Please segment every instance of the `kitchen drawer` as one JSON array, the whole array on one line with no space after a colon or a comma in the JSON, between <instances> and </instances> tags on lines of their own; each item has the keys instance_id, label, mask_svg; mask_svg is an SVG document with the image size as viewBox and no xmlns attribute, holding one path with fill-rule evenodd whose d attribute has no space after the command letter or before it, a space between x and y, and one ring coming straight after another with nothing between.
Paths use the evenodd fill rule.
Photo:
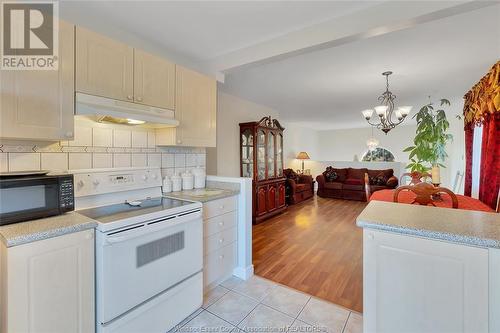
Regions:
<instances>
[{"instance_id":1,"label":"kitchen drawer","mask_svg":"<svg viewBox=\"0 0 500 333\"><path fill-rule=\"evenodd\" d=\"M236 195L231 197L225 198L207 202L203 206L203 218L206 219L221 215L229 212L237 210L237 199Z\"/></svg>"},{"instance_id":2,"label":"kitchen drawer","mask_svg":"<svg viewBox=\"0 0 500 333\"><path fill-rule=\"evenodd\" d=\"M204 237L210 236L216 233L229 228L235 227L237 223L237 215L236 210L232 212L228 213L211 218L204 221Z\"/></svg>"},{"instance_id":3,"label":"kitchen drawer","mask_svg":"<svg viewBox=\"0 0 500 333\"><path fill-rule=\"evenodd\" d=\"M204 238L204 254L207 255L212 252L218 249L223 247L228 244L232 243L237 240L236 227L233 227Z\"/></svg>"},{"instance_id":4,"label":"kitchen drawer","mask_svg":"<svg viewBox=\"0 0 500 333\"><path fill-rule=\"evenodd\" d=\"M203 272L204 276L204 285L205 287L217 281L217 282L224 278L231 276L236 263L237 242L235 242L211 253L204 258L204 268Z\"/></svg>"}]
</instances>

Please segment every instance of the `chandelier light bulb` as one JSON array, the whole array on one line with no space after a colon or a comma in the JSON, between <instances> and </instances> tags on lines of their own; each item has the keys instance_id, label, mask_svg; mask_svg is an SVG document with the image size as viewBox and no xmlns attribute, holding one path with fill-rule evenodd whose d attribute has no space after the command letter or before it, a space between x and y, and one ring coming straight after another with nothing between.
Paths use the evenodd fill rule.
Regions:
<instances>
[{"instance_id":1,"label":"chandelier light bulb","mask_svg":"<svg viewBox=\"0 0 500 333\"><path fill-rule=\"evenodd\" d=\"M369 120L371 117L373 113L373 110L371 109L366 109L368 110L363 110L362 113L365 118L365 119Z\"/></svg>"},{"instance_id":2,"label":"chandelier light bulb","mask_svg":"<svg viewBox=\"0 0 500 333\"><path fill-rule=\"evenodd\" d=\"M379 117L384 117L386 116L386 112L388 108L388 106L382 105L374 107L375 111Z\"/></svg>"},{"instance_id":3,"label":"chandelier light bulb","mask_svg":"<svg viewBox=\"0 0 500 333\"><path fill-rule=\"evenodd\" d=\"M398 108L401 113L403 116L404 117L405 117L411 112L412 108L412 106L401 106Z\"/></svg>"},{"instance_id":4,"label":"chandelier light bulb","mask_svg":"<svg viewBox=\"0 0 500 333\"><path fill-rule=\"evenodd\" d=\"M372 137L366 141L366 144L370 151L374 151L378 146L379 145L379 141L376 139Z\"/></svg>"}]
</instances>

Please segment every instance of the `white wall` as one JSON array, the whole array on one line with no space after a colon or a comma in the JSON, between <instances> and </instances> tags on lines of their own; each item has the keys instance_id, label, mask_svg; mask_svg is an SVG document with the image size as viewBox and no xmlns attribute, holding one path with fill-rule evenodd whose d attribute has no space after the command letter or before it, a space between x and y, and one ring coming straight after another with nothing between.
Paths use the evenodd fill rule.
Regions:
<instances>
[{"instance_id":1,"label":"white wall","mask_svg":"<svg viewBox=\"0 0 500 333\"><path fill-rule=\"evenodd\" d=\"M285 129L284 136L284 160L285 168L291 168L295 170L301 169L301 161L295 158L299 152L303 151L307 152L311 160L306 160L304 165L305 169L310 169L313 176L315 176L323 171L321 163L316 162L320 160L320 143L318 133L316 130L310 128L304 127L299 124L291 122L285 122L284 125Z\"/></svg>"},{"instance_id":2,"label":"white wall","mask_svg":"<svg viewBox=\"0 0 500 333\"><path fill-rule=\"evenodd\" d=\"M218 94L217 121L217 149L212 149L207 151L207 164L211 166L211 170L213 174L213 167L216 162L217 176L240 177L239 148L239 123L259 120L263 117L268 116L279 119L279 115L277 111L272 109L240 98L226 93L221 90L219 85Z\"/></svg>"},{"instance_id":3,"label":"white wall","mask_svg":"<svg viewBox=\"0 0 500 333\"><path fill-rule=\"evenodd\" d=\"M366 127L350 129L321 131L318 134L320 143L320 156L322 161L355 161L355 154L360 161L363 155L367 150L366 142L371 136L371 129L368 124ZM412 125L408 125L404 126L400 125L392 130L386 135L380 130L374 129L374 137L380 141L379 146L387 149L393 153L396 161L403 162L408 161L408 153L403 153L403 149L411 145L416 126Z\"/></svg>"}]
</instances>

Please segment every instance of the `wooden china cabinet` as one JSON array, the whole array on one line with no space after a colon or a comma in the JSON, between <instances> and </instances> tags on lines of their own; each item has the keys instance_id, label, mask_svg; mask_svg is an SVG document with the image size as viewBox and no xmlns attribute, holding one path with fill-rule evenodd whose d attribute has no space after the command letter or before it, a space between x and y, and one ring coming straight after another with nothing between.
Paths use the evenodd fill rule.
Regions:
<instances>
[{"instance_id":1,"label":"wooden china cabinet","mask_svg":"<svg viewBox=\"0 0 500 333\"><path fill-rule=\"evenodd\" d=\"M277 120L270 117L264 117L260 121L254 122L240 123L240 171L241 177L248 177L253 179L252 199L253 203L253 223L256 224L272 216L283 212L287 207L285 201L285 183L286 179L283 173L283 133L284 129Z\"/></svg>"}]
</instances>

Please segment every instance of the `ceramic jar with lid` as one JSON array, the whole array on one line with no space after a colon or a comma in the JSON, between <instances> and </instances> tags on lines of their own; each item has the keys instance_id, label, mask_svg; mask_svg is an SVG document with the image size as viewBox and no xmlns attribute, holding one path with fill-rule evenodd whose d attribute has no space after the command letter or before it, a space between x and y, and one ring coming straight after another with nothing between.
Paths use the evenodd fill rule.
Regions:
<instances>
[{"instance_id":1,"label":"ceramic jar with lid","mask_svg":"<svg viewBox=\"0 0 500 333\"><path fill-rule=\"evenodd\" d=\"M175 174L172 177L171 175L172 187L172 191L174 192L181 191L182 189L182 179L179 175Z\"/></svg>"},{"instance_id":2,"label":"ceramic jar with lid","mask_svg":"<svg viewBox=\"0 0 500 333\"><path fill-rule=\"evenodd\" d=\"M194 176L194 188L197 189L205 188L206 184L206 173L204 169L199 167L194 169L193 168L192 172Z\"/></svg>"},{"instance_id":3,"label":"ceramic jar with lid","mask_svg":"<svg viewBox=\"0 0 500 333\"><path fill-rule=\"evenodd\" d=\"M162 189L164 193L167 193L172 192L173 183L171 179L167 176L165 176L163 180L163 187Z\"/></svg>"},{"instance_id":4,"label":"ceramic jar with lid","mask_svg":"<svg viewBox=\"0 0 500 333\"><path fill-rule=\"evenodd\" d=\"M189 171L187 171L181 175L182 177L182 189L185 190L189 190L193 189L194 185L194 178L193 174Z\"/></svg>"}]
</instances>

